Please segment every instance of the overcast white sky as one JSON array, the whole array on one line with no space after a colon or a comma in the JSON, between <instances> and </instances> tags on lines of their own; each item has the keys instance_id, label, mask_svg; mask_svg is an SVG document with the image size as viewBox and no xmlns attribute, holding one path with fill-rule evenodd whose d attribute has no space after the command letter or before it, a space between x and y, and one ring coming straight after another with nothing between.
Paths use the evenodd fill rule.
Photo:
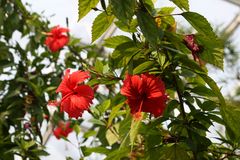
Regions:
<instances>
[{"instance_id":1,"label":"overcast white sky","mask_svg":"<svg viewBox=\"0 0 240 160\"><path fill-rule=\"evenodd\" d=\"M91 14L84 18L79 22L77 22L78 16L78 9L77 4L78 0L24 0L22 1L27 3L32 4L32 10L40 13L44 11L43 15L48 16L54 15L50 19L52 26L59 25L66 26L66 17L70 18L69 19L69 26L71 33L78 37L82 38L83 42L90 43L91 39L91 24L96 14ZM225 26L232 20L236 13L240 11L238 7L221 0L190 0L190 10L195 11L205 16L210 22L214 26L221 25ZM51 160L55 159L60 160L65 160L65 156L70 156L75 159L79 159L79 155L77 149L70 144L61 140L57 140L56 138L52 136L49 141L47 145L48 150L51 155L48 157L41 159L47 160ZM163 6L168 6L173 4L167 0L158 1L156 4L158 7ZM76 144L75 136L76 135L72 134L68 138ZM233 37L236 39L240 34L239 28ZM235 41L240 42L239 39Z\"/></svg>"}]
</instances>

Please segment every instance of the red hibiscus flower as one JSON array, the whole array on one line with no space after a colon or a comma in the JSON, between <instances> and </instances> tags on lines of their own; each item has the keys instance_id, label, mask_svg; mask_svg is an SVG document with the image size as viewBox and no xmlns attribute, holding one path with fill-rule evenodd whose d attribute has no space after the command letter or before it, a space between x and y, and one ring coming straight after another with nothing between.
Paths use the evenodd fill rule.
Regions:
<instances>
[{"instance_id":1,"label":"red hibiscus flower","mask_svg":"<svg viewBox=\"0 0 240 160\"><path fill-rule=\"evenodd\" d=\"M152 114L156 117L160 116L163 112L166 106L167 94L166 96L165 90L165 86L163 82L160 78L154 76L147 73L143 73L145 74L137 75L127 75L125 80L123 82L123 86L121 89L121 94L127 97L127 102L129 105L131 110L131 114L133 114L136 119L140 119L141 115L141 112L148 112Z\"/></svg>"},{"instance_id":2,"label":"red hibiscus flower","mask_svg":"<svg viewBox=\"0 0 240 160\"><path fill-rule=\"evenodd\" d=\"M70 75L70 69L65 70L65 75L61 83L57 89L56 92L61 92L62 94L62 98L60 104L61 111L64 111L68 113L70 117L78 118L78 117L82 116L83 111L88 109L94 97L94 92L90 86L86 85L83 84L84 80L85 80L90 77L89 72L79 71L74 72Z\"/></svg>"},{"instance_id":3,"label":"red hibiscus flower","mask_svg":"<svg viewBox=\"0 0 240 160\"><path fill-rule=\"evenodd\" d=\"M65 123L61 121L62 122L59 122L57 127L54 129L53 133L57 139L61 139L59 138L64 137L66 138L68 135L68 134L72 132L74 130L70 127L71 123L69 122L67 122Z\"/></svg>"},{"instance_id":4,"label":"red hibiscus flower","mask_svg":"<svg viewBox=\"0 0 240 160\"><path fill-rule=\"evenodd\" d=\"M200 47L195 41L195 35L193 34L189 34L191 35L187 35L184 37L184 41L189 50L193 51L192 52L192 56L193 54L194 61L199 62L200 65L204 64L203 63L199 56L200 48Z\"/></svg>"},{"instance_id":5,"label":"red hibiscus flower","mask_svg":"<svg viewBox=\"0 0 240 160\"><path fill-rule=\"evenodd\" d=\"M60 50L62 47L68 43L69 39L67 35L67 32L69 32L69 29L60 27L59 26L55 26L55 27L51 29L51 31L47 33L47 37L48 36L45 41L45 43L49 48L52 52L56 52Z\"/></svg>"}]
</instances>

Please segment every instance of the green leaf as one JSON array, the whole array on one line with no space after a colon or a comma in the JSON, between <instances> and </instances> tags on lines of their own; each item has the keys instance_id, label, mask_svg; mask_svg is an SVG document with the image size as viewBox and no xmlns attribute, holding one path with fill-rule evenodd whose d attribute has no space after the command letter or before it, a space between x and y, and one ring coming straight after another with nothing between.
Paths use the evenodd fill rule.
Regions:
<instances>
[{"instance_id":1,"label":"green leaf","mask_svg":"<svg viewBox=\"0 0 240 160\"><path fill-rule=\"evenodd\" d=\"M166 146L151 149L149 154L148 155L147 160L155 159L160 160L190 160L190 158L187 152L181 145L175 144L173 145L164 145Z\"/></svg>"},{"instance_id":2,"label":"green leaf","mask_svg":"<svg viewBox=\"0 0 240 160\"><path fill-rule=\"evenodd\" d=\"M215 33L214 33L212 28L211 26L205 17L197 13L193 12L185 12L181 14L198 32L204 35L211 37L216 37Z\"/></svg>"},{"instance_id":3,"label":"green leaf","mask_svg":"<svg viewBox=\"0 0 240 160\"><path fill-rule=\"evenodd\" d=\"M113 108L111 112L108 120L107 127L109 127L112 123L113 119L117 116L119 111L124 104L124 102L121 103L114 107Z\"/></svg>"},{"instance_id":4,"label":"green leaf","mask_svg":"<svg viewBox=\"0 0 240 160\"><path fill-rule=\"evenodd\" d=\"M141 125L141 120L138 120L132 119L130 133L129 137L130 135L130 143L132 147L134 144L134 142L138 133L138 131Z\"/></svg>"},{"instance_id":5,"label":"green leaf","mask_svg":"<svg viewBox=\"0 0 240 160\"><path fill-rule=\"evenodd\" d=\"M74 123L73 129L76 133L78 135L80 133L81 129L80 125L76 123L75 125Z\"/></svg>"},{"instance_id":6,"label":"green leaf","mask_svg":"<svg viewBox=\"0 0 240 160\"><path fill-rule=\"evenodd\" d=\"M82 153L83 151L84 156L88 156L92 154L92 153L96 153L107 154L111 151L110 150L105 148L106 147L98 147L88 148L84 146L82 148L81 146Z\"/></svg>"},{"instance_id":7,"label":"green leaf","mask_svg":"<svg viewBox=\"0 0 240 160\"><path fill-rule=\"evenodd\" d=\"M78 0L78 20L82 19L88 12L98 4L99 0Z\"/></svg>"},{"instance_id":8,"label":"green leaf","mask_svg":"<svg viewBox=\"0 0 240 160\"><path fill-rule=\"evenodd\" d=\"M92 136L95 136L97 132L93 130L91 130L86 132L85 132L83 136L84 138L88 138Z\"/></svg>"},{"instance_id":9,"label":"green leaf","mask_svg":"<svg viewBox=\"0 0 240 160\"><path fill-rule=\"evenodd\" d=\"M184 9L188 11L189 9L189 4L188 0L170 0L182 10Z\"/></svg>"},{"instance_id":10,"label":"green leaf","mask_svg":"<svg viewBox=\"0 0 240 160\"><path fill-rule=\"evenodd\" d=\"M105 159L106 160L120 160L124 157L128 157L128 153L130 152L129 148L125 147L123 148L117 149L113 151L109 152L109 153Z\"/></svg>"},{"instance_id":11,"label":"green leaf","mask_svg":"<svg viewBox=\"0 0 240 160\"><path fill-rule=\"evenodd\" d=\"M200 35L196 35L197 42L202 46L203 46L203 50L200 54L199 52L200 59L213 65L218 67L219 68L223 70L224 58L224 51L223 42L219 39L216 37L210 37L205 35L199 34Z\"/></svg>"},{"instance_id":12,"label":"green leaf","mask_svg":"<svg viewBox=\"0 0 240 160\"><path fill-rule=\"evenodd\" d=\"M205 61L218 67L221 69L223 69L223 60L224 54L223 49L223 45L222 41L218 39L215 33L214 33L212 28L208 21L207 22L206 18L199 14L194 12L186 12L181 15L198 31L199 35L196 36L197 41L202 47L203 45L203 52L201 53L199 53L200 58Z\"/></svg>"},{"instance_id":13,"label":"green leaf","mask_svg":"<svg viewBox=\"0 0 240 160\"><path fill-rule=\"evenodd\" d=\"M116 17L121 21L122 21L127 24L129 24L134 14L134 13L136 6L136 1L134 0L110 0L110 3L113 7L113 12Z\"/></svg>"},{"instance_id":14,"label":"green leaf","mask_svg":"<svg viewBox=\"0 0 240 160\"><path fill-rule=\"evenodd\" d=\"M200 85L196 87L191 90L192 92L202 96L213 97L215 97L216 96L211 89L210 89L203 85Z\"/></svg>"},{"instance_id":15,"label":"green leaf","mask_svg":"<svg viewBox=\"0 0 240 160\"><path fill-rule=\"evenodd\" d=\"M115 48L122 43L131 41L132 40L128 37L121 35L120 36L116 36L112 37L109 38L104 40L104 44L103 45L110 48Z\"/></svg>"},{"instance_id":16,"label":"green leaf","mask_svg":"<svg viewBox=\"0 0 240 160\"><path fill-rule=\"evenodd\" d=\"M222 110L223 110L223 119L226 124L227 128L226 128L228 133L231 137L232 139L238 141L239 143L240 135L240 124L239 126L240 118L240 108L238 103L238 105L230 104L231 103L227 104Z\"/></svg>"},{"instance_id":17,"label":"green leaf","mask_svg":"<svg viewBox=\"0 0 240 160\"><path fill-rule=\"evenodd\" d=\"M150 14L154 13L155 8L154 5L153 1L151 0L143 0L143 3L145 7L148 11Z\"/></svg>"},{"instance_id":18,"label":"green leaf","mask_svg":"<svg viewBox=\"0 0 240 160\"><path fill-rule=\"evenodd\" d=\"M117 135L116 134L118 133L114 133L115 131L114 132L113 127L110 128L112 129L108 129L106 133L106 138L110 146L111 146L119 140ZM118 124L114 125L115 126Z\"/></svg>"},{"instance_id":19,"label":"green leaf","mask_svg":"<svg viewBox=\"0 0 240 160\"><path fill-rule=\"evenodd\" d=\"M88 121L94 124L105 126L105 123L98 119L93 118Z\"/></svg>"},{"instance_id":20,"label":"green leaf","mask_svg":"<svg viewBox=\"0 0 240 160\"><path fill-rule=\"evenodd\" d=\"M155 22L155 21L152 16L149 13L145 12L141 11L143 10L138 10L136 14L138 22L138 24L144 36L152 45L156 45L158 41L159 41L163 34L161 30L159 30Z\"/></svg>"},{"instance_id":21,"label":"green leaf","mask_svg":"<svg viewBox=\"0 0 240 160\"><path fill-rule=\"evenodd\" d=\"M4 19L3 21L4 18L4 12L2 8L0 8L0 26L4 25L3 24Z\"/></svg>"},{"instance_id":22,"label":"green leaf","mask_svg":"<svg viewBox=\"0 0 240 160\"><path fill-rule=\"evenodd\" d=\"M102 12L102 13L98 15L95 19L93 23L92 30L92 42L93 42L97 39L109 28L112 23L114 19L114 16L112 15L107 15L107 13L106 12Z\"/></svg>"},{"instance_id":23,"label":"green leaf","mask_svg":"<svg viewBox=\"0 0 240 160\"><path fill-rule=\"evenodd\" d=\"M134 67L133 74L139 74L149 70L149 69L153 67L155 63L152 61L147 61L139 65L135 68Z\"/></svg>"},{"instance_id":24,"label":"green leaf","mask_svg":"<svg viewBox=\"0 0 240 160\"><path fill-rule=\"evenodd\" d=\"M106 100L99 105L97 107L100 112L100 113L104 113L111 105L111 101L112 100L108 99Z\"/></svg>"},{"instance_id":25,"label":"green leaf","mask_svg":"<svg viewBox=\"0 0 240 160\"><path fill-rule=\"evenodd\" d=\"M200 105L198 106L205 111L211 111L217 108L219 106L215 103L217 102L211 101L205 101Z\"/></svg>"},{"instance_id":26,"label":"green leaf","mask_svg":"<svg viewBox=\"0 0 240 160\"><path fill-rule=\"evenodd\" d=\"M137 19L133 19L130 23L129 25L124 24L122 21L118 21L114 22L117 27L121 30L125 32L134 33L132 32L137 32L137 28L136 30L138 24Z\"/></svg>"},{"instance_id":27,"label":"green leaf","mask_svg":"<svg viewBox=\"0 0 240 160\"><path fill-rule=\"evenodd\" d=\"M100 73L104 72L103 71L103 63L101 61L97 59L95 63L95 70Z\"/></svg>"},{"instance_id":28,"label":"green leaf","mask_svg":"<svg viewBox=\"0 0 240 160\"><path fill-rule=\"evenodd\" d=\"M225 100L218 87L216 83L212 78L208 76L204 69L203 69L196 63L191 60L190 60L185 56L181 56L178 60L184 65L188 67L191 70L200 76L208 85L212 90L214 93L218 98L221 106L226 106Z\"/></svg>"}]
</instances>

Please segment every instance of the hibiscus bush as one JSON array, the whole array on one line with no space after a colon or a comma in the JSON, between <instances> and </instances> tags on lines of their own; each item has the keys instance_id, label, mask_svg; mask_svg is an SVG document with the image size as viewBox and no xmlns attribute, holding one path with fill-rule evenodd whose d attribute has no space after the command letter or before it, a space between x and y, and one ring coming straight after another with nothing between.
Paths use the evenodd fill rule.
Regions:
<instances>
[{"instance_id":1,"label":"hibiscus bush","mask_svg":"<svg viewBox=\"0 0 240 160\"><path fill-rule=\"evenodd\" d=\"M223 70L224 46L222 41L217 37L208 21L202 15L191 11L187 0L172 0L176 7L168 7L156 8L153 0L79 0L79 21L92 10L97 16L92 24L92 44L85 44L73 36L68 28L68 19L65 26L50 26L48 19L34 12L29 12L20 0L0 0L0 106L0 159L12 160L16 155L24 159L38 159L42 156L48 156L45 146L52 133L58 139L63 139L71 143L67 138L69 133L75 132L80 143L78 147L81 159L94 158L99 153L103 159L112 159L191 160L240 159L240 108L224 98L217 84L208 74L208 68L213 67ZM104 38L103 45L99 46L94 45L98 40L111 27L117 27L119 35ZM193 28L193 32L179 31L177 17L183 18Z\"/></svg>"}]
</instances>

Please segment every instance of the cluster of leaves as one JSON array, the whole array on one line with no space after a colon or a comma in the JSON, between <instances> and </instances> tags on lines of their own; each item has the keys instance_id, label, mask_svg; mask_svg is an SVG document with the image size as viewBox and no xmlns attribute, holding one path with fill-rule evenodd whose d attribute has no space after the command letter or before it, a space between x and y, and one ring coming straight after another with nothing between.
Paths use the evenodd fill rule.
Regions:
<instances>
[{"instance_id":1,"label":"cluster of leaves","mask_svg":"<svg viewBox=\"0 0 240 160\"><path fill-rule=\"evenodd\" d=\"M56 111L53 115L49 113L47 102L57 98L55 91L61 80L62 74L66 68L82 69L90 71L92 78L86 83L93 87L99 85L100 89L95 93L95 98L98 104L89 108L91 127L86 130L81 138L80 148L85 158L94 153L104 154L106 159L156 159L163 160L168 159L172 160L179 159L234 159L239 158L240 134L239 118L240 112L238 107L226 104L220 90L212 78L208 76L206 66L201 66L192 59L191 52L184 43L184 36L176 31L176 23L174 16L183 16L196 31L196 42L203 48L199 56L205 62L221 69L223 68L223 44L216 36L207 20L197 13L189 11L188 0L171 0L175 5L181 9L182 13L175 14L173 7L155 8L153 0L79 0L79 21L93 9L99 14L93 22L92 31L92 43L104 34L110 26L114 25L129 36L119 35L105 39L104 46L114 50L111 54L103 53L102 49L94 46L84 45L78 39L71 37L69 44L64 49L57 53L52 53L43 45L45 38L44 32L49 31L49 21L35 13L28 12L20 0L0 0L0 73L1 77L0 86L0 159L13 159L14 154L20 156L24 159L39 159L39 156L48 154L44 151L41 128L44 121L55 124L64 119L63 113ZM125 98L118 92L126 73L139 74L146 72L161 77L165 84L169 98L166 109L163 115L156 119L146 112L140 122L133 119ZM219 132L215 139L207 135L217 123L226 127L226 133ZM73 129L79 134L79 126L83 120L73 120ZM26 123L31 124L26 129ZM43 119L47 115L50 119ZM100 90L104 87L104 93ZM84 145L88 141L90 145ZM21 36L16 40L17 35ZM20 40L25 42L20 44Z\"/></svg>"},{"instance_id":2,"label":"cluster of leaves","mask_svg":"<svg viewBox=\"0 0 240 160\"><path fill-rule=\"evenodd\" d=\"M61 81L61 78L66 68L82 69L84 62L81 54L87 54L88 63L94 60L97 55L101 55L96 47L82 44L79 39L71 37L69 44L62 53L51 53L44 44L46 36L45 33L50 30L47 18L41 16L37 13L33 13L29 12L20 0L0 0L0 80L0 155L0 159L14 159L13 156L18 155L24 159L29 158L38 160L40 156L49 155L44 150L43 142L45 138L41 128L46 127L43 122L52 123L57 126L59 120L64 119L63 113L56 112L53 117L50 114L47 105L49 100L55 99L56 95L55 91ZM64 58L59 57L64 53ZM79 124L80 120L73 123Z\"/></svg>"},{"instance_id":3,"label":"cluster of leaves","mask_svg":"<svg viewBox=\"0 0 240 160\"><path fill-rule=\"evenodd\" d=\"M104 46L114 49L109 59L109 66L111 70L118 70L121 79L127 71L130 74L140 74L146 72L160 76L164 80L169 96L168 106L163 116L159 118L151 118L151 115L145 115L145 120L141 122L133 120L123 101L118 98L122 97L116 92L113 97L109 97L94 109L95 117L94 122L101 127L96 135L102 145L94 148L83 148L83 152L87 155L93 152L101 153L106 155L108 159L120 159L124 157L132 158L155 159L205 159L236 158L236 154L239 147L239 126L237 125L239 112L238 107L234 107L226 104L224 98L216 84L207 74L207 68L204 66L200 66L189 57L190 52L183 42L184 35L176 33L176 24L174 16L183 16L195 30L196 41L202 48L200 55L201 60L218 68L223 70L223 44L215 34L207 20L202 16L197 13L189 11L188 0L177 0L171 1L182 10L182 13L175 14L172 7L155 8L152 0L100 0L101 7L96 6L100 1L79 0L79 20L87 14L92 8L101 12L94 21L92 27L92 43L96 40L113 24L122 31L127 32L128 36L121 35L112 37L105 40ZM226 132L225 136L219 133L220 139L220 143L214 143L206 136L207 132L211 132L210 127L216 125L216 123L226 126ZM105 149L108 144L111 149ZM105 72L98 68L98 72ZM99 119L103 122L99 124ZM97 127L93 125L93 130Z\"/></svg>"}]
</instances>

